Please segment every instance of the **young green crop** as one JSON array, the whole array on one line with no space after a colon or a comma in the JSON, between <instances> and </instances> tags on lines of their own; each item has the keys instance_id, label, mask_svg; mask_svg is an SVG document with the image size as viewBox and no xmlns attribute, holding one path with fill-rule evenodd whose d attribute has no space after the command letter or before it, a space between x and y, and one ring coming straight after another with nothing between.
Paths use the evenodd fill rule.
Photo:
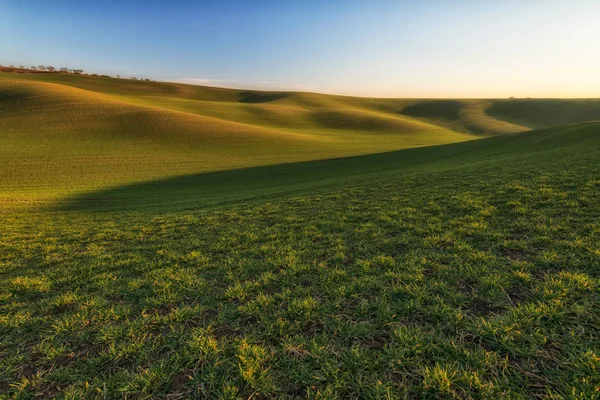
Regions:
<instances>
[{"instance_id":1,"label":"young green crop","mask_svg":"<svg viewBox=\"0 0 600 400\"><path fill-rule=\"evenodd\" d=\"M65 398L221 399L256 398L597 398L600 388L600 122L591 122L514 134L527 128L592 120L597 115L594 100L530 101L364 99L304 93L268 93L54 74L5 76L0 81L0 399Z\"/></svg>"},{"instance_id":2,"label":"young green crop","mask_svg":"<svg viewBox=\"0 0 600 400\"><path fill-rule=\"evenodd\" d=\"M469 143L403 151L378 158L371 156L344 160L325 185L303 185L260 198L257 187L249 198L233 196L232 204L219 206L179 196L156 199L138 210L129 202L110 205L110 191L97 193L105 204L95 211L85 198L72 198L69 208L3 213L0 246L0 392L4 398L62 397L67 398L441 398L593 398L600 387L600 312L600 180L598 124L586 124ZM289 167L286 180L319 170L306 163ZM230 194L245 180L242 174L220 189ZM156 184L167 194L178 182ZM356 175L361 163L368 175ZM134 185L125 192L136 199Z\"/></svg>"},{"instance_id":3,"label":"young green crop","mask_svg":"<svg viewBox=\"0 0 600 400\"><path fill-rule=\"evenodd\" d=\"M0 184L4 189L0 195L0 206L8 208L25 203L53 201L64 196L104 188L170 177L204 172L374 153L404 148L471 140L473 136L407 118L351 109L322 123L304 123L297 106L271 105L268 112L278 116L269 124L243 117L248 110L258 111L259 103L187 100L201 110L220 109L222 114L202 115L180 107L168 97L162 97L161 107L143 97L126 96L87 91L69 86L0 77L0 100L2 140L0 144ZM289 115L296 115L295 124L281 126L275 123L284 119L295 121ZM355 120L347 120L346 115L355 115ZM336 119L343 122L343 126L336 126Z\"/></svg>"}]
</instances>

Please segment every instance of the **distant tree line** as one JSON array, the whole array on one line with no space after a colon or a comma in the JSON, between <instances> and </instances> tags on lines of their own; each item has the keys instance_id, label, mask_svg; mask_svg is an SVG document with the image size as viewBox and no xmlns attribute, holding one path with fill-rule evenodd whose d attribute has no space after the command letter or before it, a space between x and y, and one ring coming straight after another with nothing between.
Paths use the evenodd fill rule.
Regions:
<instances>
[{"instance_id":1,"label":"distant tree line","mask_svg":"<svg viewBox=\"0 0 600 400\"><path fill-rule=\"evenodd\" d=\"M48 73L67 74L84 75L106 77L111 77L107 75L89 74L81 69L73 69L65 67L62 67L58 69L53 66L40 65L27 67L23 65L16 66L12 65L8 66L4 66L0 65L0 72L28 73ZM150 79L138 78L133 75L130 79L150 82ZM121 75L116 75L116 78L121 78Z\"/></svg>"},{"instance_id":2,"label":"distant tree line","mask_svg":"<svg viewBox=\"0 0 600 400\"><path fill-rule=\"evenodd\" d=\"M81 75L86 73L81 69L71 69L66 67L62 67L58 69L53 66L47 66L43 65L33 66L27 67L23 65L16 66L12 65L8 66L0 66L0 71L4 72L27 73L50 73L77 74Z\"/></svg>"},{"instance_id":3,"label":"distant tree line","mask_svg":"<svg viewBox=\"0 0 600 400\"><path fill-rule=\"evenodd\" d=\"M134 76L130 77L131 80L137 80L151 82L151 80L146 78L138 78ZM121 76L117 75L118 78L121 78L119 77Z\"/></svg>"}]
</instances>

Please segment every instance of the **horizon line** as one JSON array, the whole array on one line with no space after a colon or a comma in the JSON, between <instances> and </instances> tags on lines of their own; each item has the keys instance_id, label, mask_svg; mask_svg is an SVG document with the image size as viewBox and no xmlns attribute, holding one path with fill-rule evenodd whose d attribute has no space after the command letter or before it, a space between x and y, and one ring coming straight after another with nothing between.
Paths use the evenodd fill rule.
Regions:
<instances>
[{"instance_id":1,"label":"horizon line","mask_svg":"<svg viewBox=\"0 0 600 400\"><path fill-rule=\"evenodd\" d=\"M12 64L8 65L0 64L0 72L6 73L25 74L38 74L77 75L93 77L140 81L141 82L166 83L218 89L255 91L259 92L300 93L316 94L346 97L378 99L418 100L416 99L433 100L525 100L531 99L548 100L573 99L591 100L595 99L600 100L600 96L596 97L568 96L459 96L385 96L352 94L323 90L318 90L314 85L296 84L287 85L276 81L254 81L257 83L262 83L268 86L263 88L257 87L249 83L249 87L245 87L244 81L232 79L190 78L161 78L155 79L138 77L144 73L123 73L130 78L122 77L121 74L110 75L106 74L86 71L80 74L61 72L59 70L53 71L48 71L28 72L29 71L35 71L29 67L21 68ZM25 72L3 71L6 69L13 68ZM226 82L239 82L241 85L227 85ZM280 87L267 87L274 84L278 84L283 85ZM287 88L284 86L296 86L293 88ZM309 90L308 87L312 87L317 90ZM302 89L303 86L307 87L307 90ZM222 82L226 84L219 84L216 82Z\"/></svg>"}]
</instances>

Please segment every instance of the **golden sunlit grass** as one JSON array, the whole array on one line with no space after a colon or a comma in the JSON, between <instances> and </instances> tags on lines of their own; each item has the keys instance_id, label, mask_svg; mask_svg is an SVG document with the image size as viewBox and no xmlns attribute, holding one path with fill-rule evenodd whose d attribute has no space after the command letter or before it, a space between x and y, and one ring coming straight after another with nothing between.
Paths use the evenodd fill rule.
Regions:
<instances>
[{"instance_id":1,"label":"golden sunlit grass","mask_svg":"<svg viewBox=\"0 0 600 400\"><path fill-rule=\"evenodd\" d=\"M275 104L270 108L259 103L249 103L165 98L161 100L100 93L67 86L0 77L0 89L3 139L0 151L5 162L0 167L0 181L6 189L2 194L3 201L42 200L93 189L178 175L261 165L332 158L468 140L473 138L468 135L400 116L388 116L372 111L350 110L325 112L307 109L301 105Z\"/></svg>"},{"instance_id":2,"label":"golden sunlit grass","mask_svg":"<svg viewBox=\"0 0 600 400\"><path fill-rule=\"evenodd\" d=\"M600 121L515 133L539 125L595 119L594 101L523 101L511 101L366 99L303 93L268 93L66 75L0 75L0 386L1 400L43 398L88 399L139 398L150 399L379 398L595 398L600 386L600 162Z\"/></svg>"},{"instance_id":3,"label":"golden sunlit grass","mask_svg":"<svg viewBox=\"0 0 600 400\"><path fill-rule=\"evenodd\" d=\"M0 122L3 135L0 152L5 162L0 165L0 182L6 189L0 195L0 202L3 208L49 200L96 189L181 175L221 170L350 156L471 140L485 136L513 133L560 123L578 122L600 118L600 102L593 100L421 100L361 98L305 93L248 91L64 74L5 74L0 75L0 94L3 117Z\"/></svg>"}]
</instances>

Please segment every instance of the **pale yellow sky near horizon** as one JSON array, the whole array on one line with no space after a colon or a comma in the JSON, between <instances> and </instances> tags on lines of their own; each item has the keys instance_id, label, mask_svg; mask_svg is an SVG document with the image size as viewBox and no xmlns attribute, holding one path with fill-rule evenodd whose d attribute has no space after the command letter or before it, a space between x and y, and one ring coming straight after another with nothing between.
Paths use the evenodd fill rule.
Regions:
<instances>
[{"instance_id":1,"label":"pale yellow sky near horizon","mask_svg":"<svg viewBox=\"0 0 600 400\"><path fill-rule=\"evenodd\" d=\"M101 74L118 75L226 87L272 90L297 90L373 97L484 98L527 97L600 97L600 0L330 0L227 2L145 2L142 15L134 0L123 2L45 2L37 0L30 5L17 0L0 1L0 36L6 39L0 46L3 63L14 64L67 66Z\"/></svg>"}]
</instances>

